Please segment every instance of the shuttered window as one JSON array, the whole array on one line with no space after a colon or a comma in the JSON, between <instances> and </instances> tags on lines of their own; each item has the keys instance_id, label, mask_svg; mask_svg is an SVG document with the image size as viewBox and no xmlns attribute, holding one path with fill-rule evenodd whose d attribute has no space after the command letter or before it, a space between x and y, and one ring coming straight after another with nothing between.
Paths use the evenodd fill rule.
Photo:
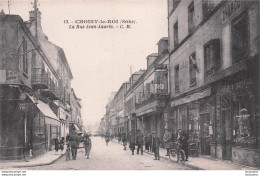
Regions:
<instances>
[{"instance_id":1,"label":"shuttered window","mask_svg":"<svg viewBox=\"0 0 260 176\"><path fill-rule=\"evenodd\" d=\"M174 69L174 71L175 75L174 73L175 77L174 75L175 79L174 81L175 83L175 92L179 92L180 91L179 82L179 65L176 65Z\"/></svg>"},{"instance_id":2,"label":"shuttered window","mask_svg":"<svg viewBox=\"0 0 260 176\"><path fill-rule=\"evenodd\" d=\"M188 56L192 58L189 58L189 67L190 81L190 85L195 85L196 83L196 74L195 63L193 63L191 59L193 59L196 63L196 53L194 53L190 56Z\"/></svg>"},{"instance_id":3,"label":"shuttered window","mask_svg":"<svg viewBox=\"0 0 260 176\"><path fill-rule=\"evenodd\" d=\"M244 13L242 16L232 22L232 63L234 64L246 58L248 45L247 44L248 40L247 29L247 23L246 16Z\"/></svg>"},{"instance_id":4,"label":"shuttered window","mask_svg":"<svg viewBox=\"0 0 260 176\"><path fill-rule=\"evenodd\" d=\"M218 39L212 39L214 40L210 40L204 47L204 60L205 74L206 76L209 75L213 74L216 70L217 71L220 66L220 40Z\"/></svg>"}]
</instances>

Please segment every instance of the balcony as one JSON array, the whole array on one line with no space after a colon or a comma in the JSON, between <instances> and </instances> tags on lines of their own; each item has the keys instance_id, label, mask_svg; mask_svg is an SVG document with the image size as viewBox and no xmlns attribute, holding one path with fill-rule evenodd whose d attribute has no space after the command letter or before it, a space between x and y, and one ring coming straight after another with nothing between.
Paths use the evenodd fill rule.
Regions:
<instances>
[{"instance_id":1,"label":"balcony","mask_svg":"<svg viewBox=\"0 0 260 176\"><path fill-rule=\"evenodd\" d=\"M32 71L31 76L32 74L32 88L35 89L48 89L48 75L46 71L45 73L45 70L41 68L32 68L31 71Z\"/></svg>"},{"instance_id":2,"label":"balcony","mask_svg":"<svg viewBox=\"0 0 260 176\"><path fill-rule=\"evenodd\" d=\"M169 96L166 89L162 90L157 90L157 93L151 93L146 97L139 103L135 103L135 108L138 109L139 109L147 105L152 107L154 105L158 107L161 107L166 105L166 103L169 98Z\"/></svg>"},{"instance_id":3,"label":"balcony","mask_svg":"<svg viewBox=\"0 0 260 176\"><path fill-rule=\"evenodd\" d=\"M48 82L49 88L47 89L45 89L41 91L42 95L43 95L50 98L50 99L54 100L58 100L60 99L59 96L58 89L55 84L50 78L49 80L49 84Z\"/></svg>"},{"instance_id":4,"label":"balcony","mask_svg":"<svg viewBox=\"0 0 260 176\"><path fill-rule=\"evenodd\" d=\"M252 59L245 59L231 66L230 67L220 71L214 73L209 75L205 76L205 83L206 85L218 81L222 79L243 71L246 72L246 71L251 72L249 71L255 70L255 63L257 63L255 58L250 58Z\"/></svg>"}]
</instances>

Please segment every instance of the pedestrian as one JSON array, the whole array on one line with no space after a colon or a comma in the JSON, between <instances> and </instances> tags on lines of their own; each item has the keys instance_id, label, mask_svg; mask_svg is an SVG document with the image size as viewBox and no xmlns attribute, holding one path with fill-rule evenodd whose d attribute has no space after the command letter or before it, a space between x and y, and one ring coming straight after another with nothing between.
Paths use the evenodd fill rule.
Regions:
<instances>
[{"instance_id":1,"label":"pedestrian","mask_svg":"<svg viewBox=\"0 0 260 176\"><path fill-rule=\"evenodd\" d=\"M108 147L109 137L108 131L105 136L106 147L107 145Z\"/></svg>"},{"instance_id":2,"label":"pedestrian","mask_svg":"<svg viewBox=\"0 0 260 176\"><path fill-rule=\"evenodd\" d=\"M135 142L135 137L133 132L130 136L130 142L129 147L132 152L132 155L134 155L135 145L136 145Z\"/></svg>"},{"instance_id":3,"label":"pedestrian","mask_svg":"<svg viewBox=\"0 0 260 176\"><path fill-rule=\"evenodd\" d=\"M119 131L118 136L118 142L121 142L121 133Z\"/></svg>"},{"instance_id":4,"label":"pedestrian","mask_svg":"<svg viewBox=\"0 0 260 176\"><path fill-rule=\"evenodd\" d=\"M152 136L153 134L152 141L152 148L154 153L155 159L153 160L160 160L159 148L160 146L160 139L157 135L156 131L153 131Z\"/></svg>"},{"instance_id":5,"label":"pedestrian","mask_svg":"<svg viewBox=\"0 0 260 176\"><path fill-rule=\"evenodd\" d=\"M122 135L122 140L124 148L123 150L127 151L126 150L127 140L126 135L124 132Z\"/></svg>"},{"instance_id":6,"label":"pedestrian","mask_svg":"<svg viewBox=\"0 0 260 176\"><path fill-rule=\"evenodd\" d=\"M148 131L147 138L147 142L148 152L153 152L152 149L152 134L149 132Z\"/></svg>"},{"instance_id":7,"label":"pedestrian","mask_svg":"<svg viewBox=\"0 0 260 176\"><path fill-rule=\"evenodd\" d=\"M167 149L167 154L164 156L169 156L169 151L173 145L172 140L172 136L171 131L170 133L168 129L165 129L165 132L163 137L163 141L165 145L166 151Z\"/></svg>"},{"instance_id":8,"label":"pedestrian","mask_svg":"<svg viewBox=\"0 0 260 176\"><path fill-rule=\"evenodd\" d=\"M83 139L85 150L85 157L87 154L87 159L89 159L90 151L92 146L91 141L91 139L90 139L88 134L86 134L84 141Z\"/></svg>"},{"instance_id":9,"label":"pedestrian","mask_svg":"<svg viewBox=\"0 0 260 176\"><path fill-rule=\"evenodd\" d=\"M78 137L76 133L73 133L71 137L71 142L70 140L71 147L72 159L75 160L76 160L77 156L77 150L79 145L79 141Z\"/></svg>"},{"instance_id":10,"label":"pedestrian","mask_svg":"<svg viewBox=\"0 0 260 176\"><path fill-rule=\"evenodd\" d=\"M62 137L60 141L60 146L61 154L63 154L64 147L65 141L64 137Z\"/></svg>"},{"instance_id":11,"label":"pedestrian","mask_svg":"<svg viewBox=\"0 0 260 176\"><path fill-rule=\"evenodd\" d=\"M58 155L58 151L60 147L58 138L55 138L54 140L55 154L56 155Z\"/></svg>"},{"instance_id":12,"label":"pedestrian","mask_svg":"<svg viewBox=\"0 0 260 176\"><path fill-rule=\"evenodd\" d=\"M141 155L143 155L143 144L144 142L143 137L144 139L143 135L139 129L137 131L136 140L137 150L137 154L139 154L139 150L141 150Z\"/></svg>"},{"instance_id":13,"label":"pedestrian","mask_svg":"<svg viewBox=\"0 0 260 176\"><path fill-rule=\"evenodd\" d=\"M188 132L182 131L179 141L180 141L181 149L183 149L185 153L185 159L186 157L185 161L188 161L188 149L189 141L188 143L189 139Z\"/></svg>"},{"instance_id":14,"label":"pedestrian","mask_svg":"<svg viewBox=\"0 0 260 176\"><path fill-rule=\"evenodd\" d=\"M144 138L145 150L149 151L148 150L148 133L149 132L145 131Z\"/></svg>"},{"instance_id":15,"label":"pedestrian","mask_svg":"<svg viewBox=\"0 0 260 176\"><path fill-rule=\"evenodd\" d=\"M70 143L68 141L66 151L66 161L70 160L70 151L71 153Z\"/></svg>"}]
</instances>

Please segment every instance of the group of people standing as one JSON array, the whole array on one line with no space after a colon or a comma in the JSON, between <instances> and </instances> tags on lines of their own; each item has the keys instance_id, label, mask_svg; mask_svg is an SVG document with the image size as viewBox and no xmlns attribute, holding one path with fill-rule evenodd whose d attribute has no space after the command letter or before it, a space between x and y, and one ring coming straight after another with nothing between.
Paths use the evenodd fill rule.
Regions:
<instances>
[{"instance_id":1,"label":"group of people standing","mask_svg":"<svg viewBox=\"0 0 260 176\"><path fill-rule=\"evenodd\" d=\"M138 129L136 133L136 134L133 132L129 132L128 139L129 143L129 147L131 151L132 155L134 155L134 152L137 146L137 153L135 154L139 154L143 155L143 147L145 144L145 150L147 150L149 152L155 153L154 154L155 157L154 160L160 160L159 150L160 144L161 142L159 137L156 132L157 131L153 131L153 133L146 133L144 136L141 131L141 130ZM123 134L122 140L124 148L126 151L127 139Z\"/></svg>"},{"instance_id":2,"label":"group of people standing","mask_svg":"<svg viewBox=\"0 0 260 176\"><path fill-rule=\"evenodd\" d=\"M55 145L54 143L55 154L58 155L58 151L60 150L62 155L63 153L64 148L65 140L63 136L60 141L58 138L54 139L54 141Z\"/></svg>"},{"instance_id":3,"label":"group of people standing","mask_svg":"<svg viewBox=\"0 0 260 176\"><path fill-rule=\"evenodd\" d=\"M89 135L87 134L84 135L83 138L81 137L76 133L71 133L73 134L67 135L66 140L67 145L66 152L66 159L69 160L70 160L70 152L72 156L73 161L77 159L77 150L79 147L79 143L82 142L83 142L85 150L85 157L87 154L87 159L89 159L90 152L91 148L91 140Z\"/></svg>"},{"instance_id":4,"label":"group of people standing","mask_svg":"<svg viewBox=\"0 0 260 176\"><path fill-rule=\"evenodd\" d=\"M123 150L126 150L127 142L129 142L129 147L131 151L131 154L134 155L134 151L137 150L137 154L141 153L139 154L143 155L143 146L145 146L145 150L148 152L154 153L154 160L160 160L160 156L159 149L161 144L163 143L165 148L167 152L165 156L169 156L170 155L169 150L173 148L173 143L175 139L171 132L166 129L162 141L156 131L154 131L151 133L146 131L145 135L142 134L141 130L137 129L136 133L130 131L127 136L124 132L120 135L120 139L123 143ZM177 142L181 143L180 144L180 146L184 151L186 156L185 160L188 161L188 153L189 139L188 134L183 131L179 129L178 131ZM108 145L109 140L109 136L108 132L105 136L106 145Z\"/></svg>"}]
</instances>

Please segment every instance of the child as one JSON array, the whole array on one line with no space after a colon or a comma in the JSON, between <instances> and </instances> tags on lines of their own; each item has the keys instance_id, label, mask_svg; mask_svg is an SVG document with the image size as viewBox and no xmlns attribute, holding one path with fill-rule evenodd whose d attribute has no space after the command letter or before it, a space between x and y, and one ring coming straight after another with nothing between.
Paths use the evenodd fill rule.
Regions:
<instances>
[{"instance_id":1,"label":"child","mask_svg":"<svg viewBox=\"0 0 260 176\"><path fill-rule=\"evenodd\" d=\"M63 154L64 146L65 140L63 136L60 141L60 144L61 154Z\"/></svg>"},{"instance_id":2,"label":"child","mask_svg":"<svg viewBox=\"0 0 260 176\"><path fill-rule=\"evenodd\" d=\"M59 141L56 137L55 142L55 155L58 155L58 151L60 147L59 142Z\"/></svg>"},{"instance_id":3,"label":"child","mask_svg":"<svg viewBox=\"0 0 260 176\"><path fill-rule=\"evenodd\" d=\"M66 150L66 161L70 160L70 146L68 142Z\"/></svg>"}]
</instances>

